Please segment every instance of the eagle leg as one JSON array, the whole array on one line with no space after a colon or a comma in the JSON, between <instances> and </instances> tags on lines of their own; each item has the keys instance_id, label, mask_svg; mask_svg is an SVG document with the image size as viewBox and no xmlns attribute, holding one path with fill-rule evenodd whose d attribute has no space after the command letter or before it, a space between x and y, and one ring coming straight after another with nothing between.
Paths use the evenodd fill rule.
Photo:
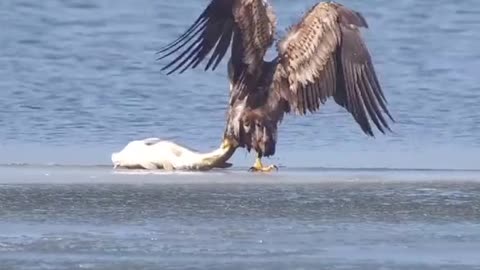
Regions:
<instances>
[{"instance_id":1,"label":"eagle leg","mask_svg":"<svg viewBox=\"0 0 480 270\"><path fill-rule=\"evenodd\" d=\"M274 170L278 171L278 167L275 165L264 166L261 161L261 157L259 156L258 156L255 161L254 165L248 170L251 172L271 172Z\"/></svg>"}]
</instances>

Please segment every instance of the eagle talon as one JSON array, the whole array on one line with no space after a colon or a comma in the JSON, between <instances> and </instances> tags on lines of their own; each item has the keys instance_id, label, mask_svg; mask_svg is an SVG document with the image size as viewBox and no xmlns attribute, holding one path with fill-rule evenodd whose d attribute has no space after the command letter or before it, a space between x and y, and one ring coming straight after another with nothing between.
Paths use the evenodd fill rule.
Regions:
<instances>
[{"instance_id":1,"label":"eagle talon","mask_svg":"<svg viewBox=\"0 0 480 270\"><path fill-rule=\"evenodd\" d=\"M278 171L278 167L275 165L270 165L268 166L259 168L251 166L248 171L251 172L267 172Z\"/></svg>"},{"instance_id":2,"label":"eagle talon","mask_svg":"<svg viewBox=\"0 0 480 270\"><path fill-rule=\"evenodd\" d=\"M278 167L275 165L264 166L261 162L259 158L257 158L255 164L251 167L250 167L248 171L251 172L267 172L278 171Z\"/></svg>"}]
</instances>

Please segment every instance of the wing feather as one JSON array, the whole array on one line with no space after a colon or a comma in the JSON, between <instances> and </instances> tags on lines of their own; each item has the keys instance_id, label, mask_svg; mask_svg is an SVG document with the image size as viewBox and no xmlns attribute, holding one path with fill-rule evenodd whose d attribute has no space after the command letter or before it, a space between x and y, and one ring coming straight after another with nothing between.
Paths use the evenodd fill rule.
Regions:
<instances>
[{"instance_id":1,"label":"wing feather","mask_svg":"<svg viewBox=\"0 0 480 270\"><path fill-rule=\"evenodd\" d=\"M193 32L188 31L175 41L161 49L161 50L156 53L160 55L156 60L160 60L169 56L187 45L193 38L193 37L198 36L198 34L206 28L206 23L203 22L203 23L199 25L199 27L194 29L195 31L196 32L191 31ZM178 46L174 49L171 49L175 46Z\"/></svg>"},{"instance_id":2,"label":"wing feather","mask_svg":"<svg viewBox=\"0 0 480 270\"><path fill-rule=\"evenodd\" d=\"M321 82L317 82L319 83L310 84L311 86L311 96L312 94L311 101L311 107L316 107L320 105L318 103L320 99L319 95L320 93L321 92L319 88L321 88Z\"/></svg>"},{"instance_id":3,"label":"wing feather","mask_svg":"<svg viewBox=\"0 0 480 270\"><path fill-rule=\"evenodd\" d=\"M164 66L162 70L166 70L168 75L178 71L181 73L188 69L197 67L203 60L207 58L208 54L213 51L213 53L209 60L210 65L204 69L216 70L217 64L212 64L221 61L231 41L225 39L232 35L227 33L233 33L233 17L232 10L234 2L239 0L212 0L200 15L190 27L174 41L166 45L158 52L159 56L159 60L167 57L179 51L179 55ZM228 43L227 47L224 43Z\"/></svg>"},{"instance_id":4,"label":"wing feather","mask_svg":"<svg viewBox=\"0 0 480 270\"><path fill-rule=\"evenodd\" d=\"M179 73L183 72L195 63L196 67L215 47L225 30L224 27L229 25L229 23L233 18L222 12L226 12L224 5L213 5L218 1L213 1L207 8L210 12L205 13L208 19L205 24L205 28L196 35L190 35L185 41L186 44L195 38L194 42L176 58L166 65L162 70L168 70L168 75L182 69ZM180 46L175 46L164 52L165 54L179 52L181 48ZM172 69L168 69L175 64L178 64ZM226 30L230 32L234 30L231 28Z\"/></svg>"},{"instance_id":5,"label":"wing feather","mask_svg":"<svg viewBox=\"0 0 480 270\"><path fill-rule=\"evenodd\" d=\"M218 65L226 53L230 44L232 38L233 32L228 30L232 28L231 24L233 24L230 22L224 26L224 31L220 40L215 50L207 64L204 70L208 70L211 65L213 64L213 69L215 69Z\"/></svg>"},{"instance_id":6,"label":"wing feather","mask_svg":"<svg viewBox=\"0 0 480 270\"><path fill-rule=\"evenodd\" d=\"M288 102L291 110L299 114L305 114L307 110L312 112L318 110L322 104L326 102L328 98L334 98L335 102L350 112L365 134L373 136L371 121L382 134L390 128L383 114L394 120L386 107L386 100L376 75L370 55L359 31L359 27L368 27L367 23L361 14L336 3L330 2L316 4L304 16L301 21L292 27L284 38L277 45L278 55L278 61L273 80L273 90L279 92L280 96Z\"/></svg>"},{"instance_id":7,"label":"wing feather","mask_svg":"<svg viewBox=\"0 0 480 270\"><path fill-rule=\"evenodd\" d=\"M159 51L159 61L175 53L180 53L162 68L169 74L176 72L182 73L190 68L195 68L206 59L208 59L204 70L215 70L225 55L229 47L231 47L231 58L235 72L240 74L247 70L252 74L256 74L262 63L264 55L273 42L275 27L275 18L271 9L263 0L212 0L191 26L175 40L165 46ZM240 43L231 46L233 40ZM241 78L237 74L235 78Z\"/></svg>"},{"instance_id":8,"label":"wing feather","mask_svg":"<svg viewBox=\"0 0 480 270\"><path fill-rule=\"evenodd\" d=\"M205 15L207 8L197 19L186 31L175 40L162 48L156 54L160 54L172 48L177 45L181 42L184 41L189 38L191 34L195 31L197 31L193 36L197 35L199 31L203 30L204 29L201 29L205 27L205 23L208 19Z\"/></svg>"},{"instance_id":9,"label":"wing feather","mask_svg":"<svg viewBox=\"0 0 480 270\"><path fill-rule=\"evenodd\" d=\"M243 34L239 37L234 37L234 46L232 46L232 56L231 61L234 73L233 76L233 86L230 101L230 105L236 100L241 100L250 93L257 90L256 86L262 74L262 70L264 63L263 59L268 48L273 44L276 26L276 18L270 5L265 0L244 0L236 3L234 7L234 14L236 26L238 28L237 32Z\"/></svg>"},{"instance_id":10,"label":"wing feather","mask_svg":"<svg viewBox=\"0 0 480 270\"><path fill-rule=\"evenodd\" d=\"M306 103L309 112L313 112L311 110L311 108L313 108L315 103L314 102L314 96L313 91L316 91L316 86L314 84L310 83L309 83L306 88L307 94L307 105Z\"/></svg>"},{"instance_id":11,"label":"wing feather","mask_svg":"<svg viewBox=\"0 0 480 270\"><path fill-rule=\"evenodd\" d=\"M380 111L378 110L378 106L379 105L375 104L375 101L372 96L372 90L370 84L366 79L365 81L365 73L361 74L359 74L360 78L359 79L359 83L361 84L360 89L362 90L362 94L366 99L366 100L365 104L371 118L378 130L382 131L380 132L385 132L383 128L384 125L388 125Z\"/></svg>"}]
</instances>

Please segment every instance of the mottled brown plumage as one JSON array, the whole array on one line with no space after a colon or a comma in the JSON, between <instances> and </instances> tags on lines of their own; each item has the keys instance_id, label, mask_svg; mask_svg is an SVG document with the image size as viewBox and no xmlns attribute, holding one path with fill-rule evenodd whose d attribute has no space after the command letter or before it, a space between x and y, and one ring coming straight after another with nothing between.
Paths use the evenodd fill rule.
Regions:
<instances>
[{"instance_id":1,"label":"mottled brown plumage","mask_svg":"<svg viewBox=\"0 0 480 270\"><path fill-rule=\"evenodd\" d=\"M211 24L224 31L223 37L220 30L209 30L208 26L196 34L193 30L179 39L191 39L199 35L201 41L207 40L206 45L199 45L185 50L183 54L193 51L187 59L192 59L194 67L206 57L205 51L215 50L207 66L216 58L217 65L231 43L221 39L225 36L233 41L228 73L232 87L228 120L224 136L239 146L256 150L258 157L274 155L277 138L277 127L285 113L294 112L301 115L316 111L330 98L350 112L365 134L373 136L371 121L381 133L390 129L386 118L393 120L386 106L386 100L376 75L370 55L361 35L359 28L368 26L362 15L337 3L329 2L316 4L307 12L299 22L291 27L285 37L277 43L278 56L272 62L265 62L263 59L268 48L272 45L275 27L275 17L270 7L262 0L213 0L209 6L192 27L194 29L205 20L207 25ZM181 49L180 41L164 50L168 54ZM218 45L210 41L220 39ZM175 59L167 68L180 60Z\"/></svg>"},{"instance_id":2,"label":"mottled brown plumage","mask_svg":"<svg viewBox=\"0 0 480 270\"><path fill-rule=\"evenodd\" d=\"M389 128L387 121L383 115L382 110L388 117L392 118L386 107L386 101L374 70L370 55L358 27L368 27L366 22L362 15L336 3L320 3L310 9L301 21L290 29L286 37L278 43L279 59L273 82L273 91L279 91L281 95L297 113L304 114L308 111L316 111L329 97L333 97L336 102L347 109L353 116L364 132L373 136L373 132L369 120L369 118L382 133Z\"/></svg>"},{"instance_id":3,"label":"mottled brown plumage","mask_svg":"<svg viewBox=\"0 0 480 270\"><path fill-rule=\"evenodd\" d=\"M204 70L215 70L230 46L231 48L231 56L230 61L235 70L234 79L234 85L246 87L246 81L250 85L254 85L260 74L259 68L263 62L263 57L269 47L273 44L276 24L275 17L270 6L261 0L212 0L208 6L187 31L176 40L159 51L160 60L175 53L181 51L179 55L165 66L162 70L168 70L168 74L178 71L182 73L189 68L196 68L204 59L209 58Z\"/></svg>"}]
</instances>

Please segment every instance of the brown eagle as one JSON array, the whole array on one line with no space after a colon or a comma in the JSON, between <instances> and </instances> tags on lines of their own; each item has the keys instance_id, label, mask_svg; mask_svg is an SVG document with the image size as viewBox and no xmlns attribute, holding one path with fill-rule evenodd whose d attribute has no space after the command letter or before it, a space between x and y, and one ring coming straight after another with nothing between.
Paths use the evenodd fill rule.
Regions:
<instances>
[{"instance_id":1,"label":"brown eagle","mask_svg":"<svg viewBox=\"0 0 480 270\"><path fill-rule=\"evenodd\" d=\"M274 155L277 139L277 128L285 113L292 112L301 115L316 111L330 98L350 112L364 133L373 137L372 122L381 133L390 130L387 118L394 121L386 106L387 102L376 75L369 52L358 28L367 27L367 22L361 14L337 3L331 2L318 3L308 10L300 21L288 29L286 36L277 42L277 56L271 61L264 61L264 55L274 42L276 19L271 7L265 0L211 0L210 4L190 27L177 39L159 51L161 59L178 52L180 53L163 68L170 74L177 71L181 73L188 69L197 67L203 60L208 59L204 70L215 69L229 49L231 54L228 64L228 74L230 82L230 100L227 123L224 135L224 147L244 147L249 151L253 148L257 154L255 164L251 169L255 171L270 171L277 166L262 166L261 157Z\"/></svg>"}]
</instances>

